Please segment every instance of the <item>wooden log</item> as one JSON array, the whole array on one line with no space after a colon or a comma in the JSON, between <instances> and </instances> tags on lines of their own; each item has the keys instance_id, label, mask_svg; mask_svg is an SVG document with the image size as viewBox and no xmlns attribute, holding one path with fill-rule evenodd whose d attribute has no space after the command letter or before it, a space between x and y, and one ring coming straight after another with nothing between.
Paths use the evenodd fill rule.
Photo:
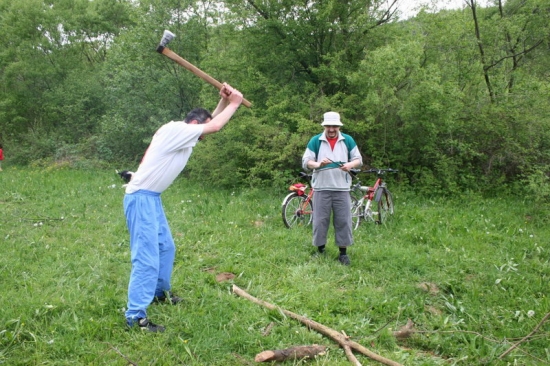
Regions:
<instances>
[{"instance_id":1,"label":"wooden log","mask_svg":"<svg viewBox=\"0 0 550 366\"><path fill-rule=\"evenodd\" d=\"M312 358L320 354L323 354L326 350L326 346L312 345L310 346L297 346L281 350L272 350L264 351L255 356L255 362L281 361L292 360L298 359L299 360L307 358Z\"/></svg>"},{"instance_id":2,"label":"wooden log","mask_svg":"<svg viewBox=\"0 0 550 366\"><path fill-rule=\"evenodd\" d=\"M301 322L308 327L317 331L324 335L329 337L338 343L343 349L347 346L356 351L376 361L389 366L401 366L401 364L392 360L388 359L369 350L365 347L353 341L349 340L349 338L331 328L302 316L281 308L252 296L242 289L235 285L233 285L233 292L237 295L251 301L268 309L281 311L285 315ZM353 364L357 364L357 360L349 359Z\"/></svg>"}]
</instances>

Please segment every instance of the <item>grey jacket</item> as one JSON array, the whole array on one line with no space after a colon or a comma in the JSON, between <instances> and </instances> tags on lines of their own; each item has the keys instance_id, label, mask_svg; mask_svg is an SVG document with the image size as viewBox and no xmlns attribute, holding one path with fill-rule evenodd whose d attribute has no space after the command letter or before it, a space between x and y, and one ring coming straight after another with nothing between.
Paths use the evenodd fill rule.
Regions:
<instances>
[{"instance_id":1,"label":"grey jacket","mask_svg":"<svg viewBox=\"0 0 550 366\"><path fill-rule=\"evenodd\" d=\"M349 191L351 186L352 180L350 174L339 169L339 163L344 163L358 159L362 163L362 158L359 150L354 140L348 135L348 144L345 141L343 134L339 132L339 138L332 151L324 133L318 138L320 143L318 153L314 151L317 145L314 142L315 136L310 140L302 158L302 169L307 170L307 164L309 160L320 161L326 157L332 160L334 163L328 165L313 171L312 185L315 190L321 191L325 190L340 191ZM350 145L352 150L348 151L348 145ZM351 139L351 146L349 143Z\"/></svg>"}]
</instances>

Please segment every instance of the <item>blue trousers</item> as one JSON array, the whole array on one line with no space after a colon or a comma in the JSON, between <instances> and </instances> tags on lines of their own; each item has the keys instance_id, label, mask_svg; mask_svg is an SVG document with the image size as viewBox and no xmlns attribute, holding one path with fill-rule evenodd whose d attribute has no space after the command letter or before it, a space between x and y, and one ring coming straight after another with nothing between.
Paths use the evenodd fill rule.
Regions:
<instances>
[{"instance_id":1,"label":"blue trousers","mask_svg":"<svg viewBox=\"0 0 550 366\"><path fill-rule=\"evenodd\" d=\"M128 300L127 309L125 314L128 324L132 325L139 318L145 318L147 308L156 296L160 296L171 289L171 277L175 256L175 246L162 205L160 193L143 190L140 190L134 193L125 195L123 203L128 228L130 235L131 265L132 264L128 290Z\"/></svg>"}]
</instances>

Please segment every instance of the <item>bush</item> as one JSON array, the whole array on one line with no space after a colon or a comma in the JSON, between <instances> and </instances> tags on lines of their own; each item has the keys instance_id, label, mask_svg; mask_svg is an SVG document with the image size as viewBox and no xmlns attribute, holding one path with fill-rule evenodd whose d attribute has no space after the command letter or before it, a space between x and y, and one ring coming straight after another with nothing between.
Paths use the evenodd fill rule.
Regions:
<instances>
[{"instance_id":1,"label":"bush","mask_svg":"<svg viewBox=\"0 0 550 366\"><path fill-rule=\"evenodd\" d=\"M269 125L250 117L239 117L238 122L228 124L221 133L208 136L200 143L196 147L186 169L187 174L202 181L224 187L233 187L244 185L252 187L267 183L276 186L283 185L301 169L301 158L309 137L297 133L293 134L289 133L287 129L278 125Z\"/></svg>"},{"instance_id":2,"label":"bush","mask_svg":"<svg viewBox=\"0 0 550 366\"><path fill-rule=\"evenodd\" d=\"M526 191L528 196L535 202L550 202L550 179L549 175L550 169L550 165L544 165L536 167L528 174L521 181Z\"/></svg>"}]
</instances>

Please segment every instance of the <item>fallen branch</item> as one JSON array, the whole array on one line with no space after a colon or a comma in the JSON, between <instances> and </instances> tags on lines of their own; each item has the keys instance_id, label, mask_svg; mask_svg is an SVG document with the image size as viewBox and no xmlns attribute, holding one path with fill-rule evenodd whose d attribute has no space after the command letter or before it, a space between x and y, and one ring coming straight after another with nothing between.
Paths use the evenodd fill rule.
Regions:
<instances>
[{"instance_id":1,"label":"fallen branch","mask_svg":"<svg viewBox=\"0 0 550 366\"><path fill-rule=\"evenodd\" d=\"M337 342L345 351L347 346L348 347L353 350L357 351L368 357L385 365L394 366L401 366L401 364L372 352L365 347L355 342L350 340L345 336L338 332L324 325L289 311L280 308L274 305L254 297L249 294L237 286L233 284L233 292L239 296L247 299L270 310L279 310L287 316L299 321L306 325L307 327L315 330ZM348 355L347 355L351 362L358 366L358 359L350 359Z\"/></svg>"},{"instance_id":2,"label":"fallen branch","mask_svg":"<svg viewBox=\"0 0 550 366\"><path fill-rule=\"evenodd\" d=\"M344 348L345 353L349 361L355 366L362 366L361 364L355 356L352 351L352 350L349 345L345 345ZM348 342L350 338L343 330L342 333L345 337Z\"/></svg>"},{"instance_id":3,"label":"fallen branch","mask_svg":"<svg viewBox=\"0 0 550 366\"><path fill-rule=\"evenodd\" d=\"M271 331L275 324L274 322L271 322L265 329L262 333L262 336L266 336L270 334Z\"/></svg>"},{"instance_id":4,"label":"fallen branch","mask_svg":"<svg viewBox=\"0 0 550 366\"><path fill-rule=\"evenodd\" d=\"M123 354L115 347L109 343L107 342L103 342L108 345L110 349L114 350L116 353L126 360L126 362L130 365L134 366L138 366L137 363L136 363L132 361L126 356Z\"/></svg>"},{"instance_id":5,"label":"fallen branch","mask_svg":"<svg viewBox=\"0 0 550 366\"><path fill-rule=\"evenodd\" d=\"M511 347L498 357L498 359L501 359L505 357L522 343L528 339L531 338L532 335L537 332L540 327L550 318L550 313L547 313L543 318L537 325L529 334L513 345Z\"/></svg>"},{"instance_id":6,"label":"fallen branch","mask_svg":"<svg viewBox=\"0 0 550 366\"><path fill-rule=\"evenodd\" d=\"M358 360L353 353L351 348L349 345L345 345L344 348L345 353L348 359L354 366L362 366L362 365Z\"/></svg>"},{"instance_id":7,"label":"fallen branch","mask_svg":"<svg viewBox=\"0 0 550 366\"><path fill-rule=\"evenodd\" d=\"M255 362L281 361L292 360L298 359L299 360L307 358L312 358L320 354L323 354L326 350L326 346L313 345L311 346L297 346L286 349L280 350L273 350L264 351L255 356Z\"/></svg>"}]
</instances>

